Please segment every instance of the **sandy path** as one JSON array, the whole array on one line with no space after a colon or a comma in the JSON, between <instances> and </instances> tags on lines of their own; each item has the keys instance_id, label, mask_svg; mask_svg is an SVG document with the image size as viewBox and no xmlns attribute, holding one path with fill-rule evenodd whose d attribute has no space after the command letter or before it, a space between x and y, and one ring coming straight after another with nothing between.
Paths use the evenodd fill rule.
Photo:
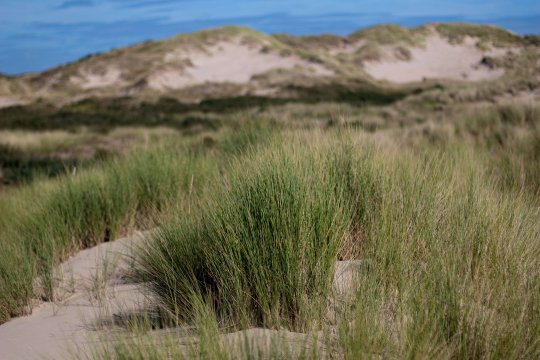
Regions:
<instances>
[{"instance_id":1,"label":"sandy path","mask_svg":"<svg viewBox=\"0 0 540 360\"><path fill-rule=\"evenodd\" d=\"M36 359L45 357L53 359L69 358L69 351L74 349L74 344L83 349L87 347L89 338L97 333L95 327L100 319L110 319L112 314L122 311L140 309L144 307L146 301L137 285L123 283L122 277L127 265L125 255L130 253L134 245L143 239L142 234L107 243L82 251L68 260L59 270L64 277L59 287L59 292L68 294L64 300L53 303L44 303L36 307L30 315L14 319L0 326L0 359ZM106 272L106 286L102 289L96 289L97 277L104 281Z\"/></svg>"},{"instance_id":2,"label":"sandy path","mask_svg":"<svg viewBox=\"0 0 540 360\"><path fill-rule=\"evenodd\" d=\"M494 79L504 74L503 69L491 69L480 64L483 57L487 55L492 56L501 56L500 51L482 51L476 45L474 39L468 38L461 44L451 44L445 39L439 36L431 36L426 39L425 47L414 47L410 49L411 60L385 60L368 62L364 64L365 71L374 78L378 80L384 80L396 83L418 82L427 79L442 79L476 81Z\"/></svg>"}]
</instances>

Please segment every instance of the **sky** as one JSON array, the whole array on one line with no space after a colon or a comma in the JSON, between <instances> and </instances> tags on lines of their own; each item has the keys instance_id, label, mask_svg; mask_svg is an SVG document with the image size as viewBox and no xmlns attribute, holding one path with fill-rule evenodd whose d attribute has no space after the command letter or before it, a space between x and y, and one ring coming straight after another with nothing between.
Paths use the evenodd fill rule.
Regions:
<instances>
[{"instance_id":1,"label":"sky","mask_svg":"<svg viewBox=\"0 0 540 360\"><path fill-rule=\"evenodd\" d=\"M0 0L0 73L15 74L44 70L79 58L92 53L100 52L150 39L161 39L180 33L233 24L247 26L268 33L279 33L284 32L299 35L329 33L345 35L360 28L381 23L396 23L407 26L415 26L434 21L470 21L499 25L520 34L540 34L540 0L442 0L413 0L409 1L387 0L136 0Z\"/></svg>"}]
</instances>

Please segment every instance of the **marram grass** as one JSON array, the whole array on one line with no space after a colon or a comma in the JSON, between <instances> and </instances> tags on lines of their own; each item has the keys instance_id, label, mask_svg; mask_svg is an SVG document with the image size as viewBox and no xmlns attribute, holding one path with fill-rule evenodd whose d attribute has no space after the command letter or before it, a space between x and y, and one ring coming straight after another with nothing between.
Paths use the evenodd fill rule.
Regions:
<instances>
[{"instance_id":1,"label":"marram grass","mask_svg":"<svg viewBox=\"0 0 540 360\"><path fill-rule=\"evenodd\" d=\"M225 319L234 327L259 326L304 330L310 328L315 318L319 322L327 308L332 284L334 264L350 226L352 209L346 199L345 189L334 181L336 160L342 155L340 151L328 148L328 153L318 150L312 153L300 146L298 156L292 157L284 150L270 150L238 162L226 184L219 187L203 202L195 216L178 213L178 221L160 231L155 242L141 249L137 275L140 281L146 282L172 314L183 320L192 320L193 299L207 299L216 309L220 318Z\"/></svg>"},{"instance_id":2,"label":"marram grass","mask_svg":"<svg viewBox=\"0 0 540 360\"><path fill-rule=\"evenodd\" d=\"M253 352L233 353L222 347L217 333L254 327L328 334L324 357L369 358L527 359L540 357L540 214L530 193L501 186L491 167L492 155L450 138L443 146L425 145L424 149L371 144L364 132L298 131L276 137L272 133L262 136L253 134L240 134L246 143L235 150L234 143L222 143L206 153L175 152L168 148L122 159L116 163L22 191L8 201L17 221L0 218L3 251L0 255L0 320L19 314L32 296L32 280L71 252L98 242L111 240L125 229L153 219L165 224L152 241L140 249L135 275L156 295L174 325L194 324L201 341L187 357L222 358L224 353L233 358L250 358ZM333 320L327 312L333 296L332 279L336 260L360 259L368 265L359 270L354 303L336 309ZM127 337L125 343L97 351L96 358L147 358L152 354L185 355L173 344L131 343Z\"/></svg>"},{"instance_id":3,"label":"marram grass","mask_svg":"<svg viewBox=\"0 0 540 360\"><path fill-rule=\"evenodd\" d=\"M194 192L205 179L204 172L209 171L201 155L195 163L195 156L186 149L171 148L166 150L159 148L140 150L96 168L43 183L38 183L27 189L23 189L5 200L9 213L2 213L3 227L0 231L1 250L0 255L0 322L29 311L35 278L39 277L43 286L42 296L47 300L54 300L54 281L52 273L55 266L74 252L103 242L110 241L131 230L152 227L155 223L156 215L165 211L171 203L177 203L185 194Z\"/></svg>"},{"instance_id":4,"label":"marram grass","mask_svg":"<svg viewBox=\"0 0 540 360\"><path fill-rule=\"evenodd\" d=\"M149 246L141 249L138 273L179 323L195 322L193 300L205 302L216 312L216 325L227 329L260 326L298 331L327 331L336 326L325 311L332 296L331 279L334 263L341 257L363 259L368 265L359 273L355 306L337 309L337 337L327 345L335 355L350 358L380 357L389 358L536 358L540 353L540 255L539 215L530 199L514 192L505 193L497 187L486 164L486 158L461 145L449 145L440 150L433 148L414 153L364 145L362 141L343 141L343 133L316 133L288 138L286 143L274 142L261 153L252 154L234 166L230 176L223 180L200 205L194 218L178 213L177 221L164 228Z\"/></svg>"}]
</instances>

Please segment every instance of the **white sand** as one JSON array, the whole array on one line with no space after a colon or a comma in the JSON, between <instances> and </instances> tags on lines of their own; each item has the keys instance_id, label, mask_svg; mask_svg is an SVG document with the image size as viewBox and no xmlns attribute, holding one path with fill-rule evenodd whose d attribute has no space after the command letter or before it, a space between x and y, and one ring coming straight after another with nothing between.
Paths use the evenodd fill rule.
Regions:
<instances>
[{"instance_id":1,"label":"white sand","mask_svg":"<svg viewBox=\"0 0 540 360\"><path fill-rule=\"evenodd\" d=\"M60 298L56 303L44 303L34 308L31 315L16 318L0 326L0 359L39 359L44 358L59 359L70 358L74 351L86 354L90 352L95 341L115 341L119 338L111 335L107 324L99 323L110 321L120 313L136 312L148 308L150 299L144 296L140 285L126 284L123 278L130 266L129 261L134 246L139 245L149 234L141 234L100 245L80 252L61 265L57 270L62 276L57 291ZM281 337L294 352L313 339L312 335L262 329L250 329L239 332L221 335L221 340L234 347L242 345L245 339L269 350L272 338ZM355 274L366 264L362 261L341 261L336 264L334 280L334 290L340 299L355 292ZM110 270L105 285L105 297L99 302L95 297L95 293L92 289L96 276L101 274L107 264ZM151 332L157 336L164 331Z\"/></svg>"},{"instance_id":2,"label":"white sand","mask_svg":"<svg viewBox=\"0 0 540 360\"><path fill-rule=\"evenodd\" d=\"M143 236L135 236L100 245L84 251L71 258L57 270L64 275L59 289L60 297L64 293L68 297L55 303L44 303L34 308L32 314L14 319L0 326L0 359L34 359L48 357L52 359L69 358L69 351L74 349L74 344L80 349L87 349L89 338L96 332L94 328L98 319L102 317L110 319L112 314L121 311L127 311L143 308L146 301L137 285L122 284L121 277L126 268L125 255L129 253L133 245L141 240ZM117 264L111 274L105 290L107 297L100 302L94 297L96 293L92 290L93 278L102 273L103 266L107 263L111 267Z\"/></svg>"},{"instance_id":3,"label":"white sand","mask_svg":"<svg viewBox=\"0 0 540 360\"><path fill-rule=\"evenodd\" d=\"M288 69L300 67L315 75L322 76L332 75L333 73L324 67L293 56L284 57L274 53L262 53L259 47L253 47L236 42L223 42L214 46L207 52L193 52L186 54L185 58L190 60L192 65L184 69L176 69L171 65L167 68L152 75L149 79L149 87L157 90L176 89L209 82L221 83L226 82L243 84L249 82L253 76L267 72L274 69ZM181 56L178 51L164 56L168 60L177 59Z\"/></svg>"},{"instance_id":4,"label":"white sand","mask_svg":"<svg viewBox=\"0 0 540 360\"><path fill-rule=\"evenodd\" d=\"M433 35L426 38L425 46L410 48L411 59L407 61L401 61L394 59L383 59L379 61L365 62L364 67L365 71L375 79L398 83L418 82L427 79L443 79L476 81L494 79L504 74L503 69L491 69L479 63L485 55L494 56L502 55L500 50L488 51L481 51L475 44L475 39L468 38L461 44L451 44L445 39L437 35Z\"/></svg>"},{"instance_id":5,"label":"white sand","mask_svg":"<svg viewBox=\"0 0 540 360\"><path fill-rule=\"evenodd\" d=\"M4 97L0 97L0 108L24 104L24 102L20 100L11 98Z\"/></svg>"}]
</instances>

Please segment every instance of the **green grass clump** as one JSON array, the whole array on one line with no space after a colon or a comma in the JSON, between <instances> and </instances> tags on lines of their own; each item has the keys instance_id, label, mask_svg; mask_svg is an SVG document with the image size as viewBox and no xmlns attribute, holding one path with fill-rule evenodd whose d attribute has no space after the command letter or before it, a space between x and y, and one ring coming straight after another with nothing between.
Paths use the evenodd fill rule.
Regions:
<instances>
[{"instance_id":1,"label":"green grass clump","mask_svg":"<svg viewBox=\"0 0 540 360\"><path fill-rule=\"evenodd\" d=\"M138 278L149 284L151 289L171 312L182 320L191 320L193 298L207 298L216 309L221 319L229 319L236 328L256 325L276 328L285 327L298 330L310 328L312 319L319 319L326 308L332 281L334 263L349 226L350 209L344 196L344 189L333 181L335 153L324 154L321 150L309 155L304 149L297 149L302 154L291 158L285 151L274 151L248 160L247 164L238 166L225 190L217 190L214 196L203 204L198 217L185 219L161 231L153 244L141 251Z\"/></svg>"},{"instance_id":2,"label":"green grass clump","mask_svg":"<svg viewBox=\"0 0 540 360\"><path fill-rule=\"evenodd\" d=\"M146 228L155 224L155 215L166 210L170 204L176 202L181 194L193 192L193 177L197 178L196 186L204 181L204 176L198 176L203 171L205 162L194 163L194 156L183 150L176 151L155 149L136 152L126 157L112 161L101 167L81 173L65 177L53 182L40 183L11 198L5 207L10 206L9 212L1 216L5 226L0 232L3 250L0 256L0 322L27 311L33 292L33 280L39 276L43 287L41 296L48 300L54 300L54 266L74 252L103 242L110 241L135 228Z\"/></svg>"},{"instance_id":3,"label":"green grass clump","mask_svg":"<svg viewBox=\"0 0 540 360\"><path fill-rule=\"evenodd\" d=\"M333 265L339 259L361 259L366 265L358 272L356 300L353 307L337 308L339 347L330 341L327 348L348 358L361 358L372 354L393 358L503 358L536 357L540 352L539 304L540 274L538 215L532 202L522 195L498 189L483 156L460 144L450 143L439 150L429 147L414 153L402 149L372 148L360 142L343 145L340 133L328 132L323 135L310 134L302 140L290 141L284 146L272 141L262 155L252 154L233 167L233 172L200 208L198 216L180 219L177 223L165 228L149 246L141 249L138 275L170 311L175 320L193 322L194 303L204 302L216 312L217 326L239 328L258 326L303 331L331 326L325 312L332 297L331 280Z\"/></svg>"},{"instance_id":4,"label":"green grass clump","mask_svg":"<svg viewBox=\"0 0 540 360\"><path fill-rule=\"evenodd\" d=\"M309 36L303 36L299 37L293 36L286 34L276 34L272 36L281 42L285 44L293 49L312 50L325 50L337 47L347 43L347 39L336 35L328 34Z\"/></svg>"},{"instance_id":5,"label":"green grass clump","mask_svg":"<svg viewBox=\"0 0 540 360\"><path fill-rule=\"evenodd\" d=\"M190 209L195 200L204 190L208 181L217 170L223 171L227 168L230 156L239 156L265 142L274 132L274 126L257 123L245 117L234 127L215 134L215 139L209 141L205 138L195 137L187 139L179 136L149 147L138 147L126 155L106 160L92 168L79 170L73 168L65 175L53 180L38 181L19 190L13 189L0 194L0 242L3 250L0 254L0 323L30 311L32 297L38 296L47 301L55 301L55 266L77 251L104 242L111 241L136 229L150 228L165 220L174 208ZM175 144L173 140L182 139L182 144Z\"/></svg>"},{"instance_id":6,"label":"green grass clump","mask_svg":"<svg viewBox=\"0 0 540 360\"><path fill-rule=\"evenodd\" d=\"M0 195L0 218L0 313L2 321L22 313L32 296L32 281L51 278L46 296L54 296L51 268L72 252L113 238L131 229L165 223L152 240L139 248L134 277L148 286L172 321L159 324L177 325L183 341L197 339L187 357L221 358L238 354L223 346L224 332L260 327L305 333L287 334L298 339L326 335L324 353L336 358L458 358L501 359L538 358L540 354L540 219L536 199L538 160L538 112L537 107L516 105L481 108L481 113L429 125L442 134L438 140L425 131L425 123L395 124L371 133L349 125L347 114L334 107L287 108L293 118L304 117L303 126L256 122L247 116L227 129L183 139L196 147L147 149L77 174ZM172 342L163 349L158 343L127 340L97 353L97 358L149 358L155 353L181 357L187 353ZM350 300L341 298L332 287L335 263L341 260L360 260ZM343 119L332 128L314 130L307 125L308 119L326 119L337 111ZM274 349L283 349L294 340L285 337ZM253 350L247 348L236 357L253 358ZM273 353L253 348L262 357Z\"/></svg>"},{"instance_id":7,"label":"green grass clump","mask_svg":"<svg viewBox=\"0 0 540 360\"><path fill-rule=\"evenodd\" d=\"M538 215L524 197L503 195L492 188L484 168L474 154L462 149L449 148L445 153L427 152L416 159L401 155L393 159L387 155L376 160L384 164L378 184L382 189L380 211L373 217L362 255L371 260L369 270L360 272L358 278L359 287L356 309L344 319L354 318L353 322L343 321L341 337L345 353L352 359L372 354L393 358L533 358L538 356L540 333L538 308L540 283L538 279L539 248Z\"/></svg>"},{"instance_id":8,"label":"green grass clump","mask_svg":"<svg viewBox=\"0 0 540 360\"><path fill-rule=\"evenodd\" d=\"M478 38L484 43L492 44L496 46L504 46L510 44L519 44L523 42L522 38L511 32L501 28L494 26L469 23L439 23L434 25L436 30L440 34L455 42L462 42L466 36Z\"/></svg>"},{"instance_id":9,"label":"green grass clump","mask_svg":"<svg viewBox=\"0 0 540 360\"><path fill-rule=\"evenodd\" d=\"M473 137L476 144L483 151L487 150L490 161L490 167L495 180L502 188L519 192L525 192L533 196L536 200L540 200L540 107L533 105L504 105L480 113L476 113L472 116L457 124L457 132L461 134L465 133Z\"/></svg>"},{"instance_id":10,"label":"green grass clump","mask_svg":"<svg viewBox=\"0 0 540 360\"><path fill-rule=\"evenodd\" d=\"M418 35L414 29L413 30L394 24L387 24L385 25L378 25L360 30L349 35L349 38L353 40L359 40L361 39L370 41L380 45L384 45L400 43L412 45L415 45L419 39Z\"/></svg>"},{"instance_id":11,"label":"green grass clump","mask_svg":"<svg viewBox=\"0 0 540 360\"><path fill-rule=\"evenodd\" d=\"M225 130L221 140L219 143L218 148L219 153L227 157L230 156L237 156L250 151L257 147L261 147L268 144L273 139L279 136L281 126L277 122L271 121L260 121L251 119L247 117Z\"/></svg>"}]
</instances>

